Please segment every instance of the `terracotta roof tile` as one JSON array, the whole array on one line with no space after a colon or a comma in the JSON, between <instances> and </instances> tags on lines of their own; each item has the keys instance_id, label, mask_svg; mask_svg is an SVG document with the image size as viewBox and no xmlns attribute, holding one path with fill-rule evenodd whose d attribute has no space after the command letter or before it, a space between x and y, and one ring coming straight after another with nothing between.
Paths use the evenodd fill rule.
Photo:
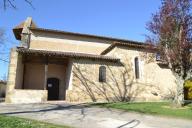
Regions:
<instances>
[{"instance_id":1,"label":"terracotta roof tile","mask_svg":"<svg viewBox=\"0 0 192 128\"><path fill-rule=\"evenodd\" d=\"M14 27L14 29L23 28L24 27L24 23L26 22L21 22L20 24Z\"/></svg>"},{"instance_id":2,"label":"terracotta roof tile","mask_svg":"<svg viewBox=\"0 0 192 128\"><path fill-rule=\"evenodd\" d=\"M13 28L13 32L15 36L15 37L17 40L21 40L21 35L25 22L26 21L21 22L20 24ZM32 27L34 28L38 26L32 21L31 26Z\"/></svg>"},{"instance_id":3,"label":"terracotta roof tile","mask_svg":"<svg viewBox=\"0 0 192 128\"><path fill-rule=\"evenodd\" d=\"M125 43L119 42L115 42L112 44L102 52L101 53L100 55L104 55L111 51L113 49L117 46L123 46L137 48L141 49L145 49L150 48L152 50L156 50L156 49L153 45L142 43L143 44L138 44L134 43L136 44L130 43Z\"/></svg>"},{"instance_id":4,"label":"terracotta roof tile","mask_svg":"<svg viewBox=\"0 0 192 128\"><path fill-rule=\"evenodd\" d=\"M13 29L17 29L22 28L24 27L25 21L22 22L18 25L13 28ZM38 26L32 21L31 27L36 28Z\"/></svg>"},{"instance_id":5,"label":"terracotta roof tile","mask_svg":"<svg viewBox=\"0 0 192 128\"><path fill-rule=\"evenodd\" d=\"M50 56L64 57L75 58L75 59L79 58L90 59L99 60L103 60L111 62L120 62L120 59L108 56L99 55L89 54L84 53L70 52L53 51L42 50L30 49L19 47L17 48L17 52L22 53L20 54L35 55Z\"/></svg>"}]
</instances>

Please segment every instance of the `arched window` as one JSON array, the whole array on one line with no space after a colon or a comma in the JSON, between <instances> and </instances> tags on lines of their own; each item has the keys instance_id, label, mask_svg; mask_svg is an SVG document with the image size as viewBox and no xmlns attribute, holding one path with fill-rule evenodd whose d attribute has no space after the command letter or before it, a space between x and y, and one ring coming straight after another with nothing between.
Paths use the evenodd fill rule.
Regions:
<instances>
[{"instance_id":1,"label":"arched window","mask_svg":"<svg viewBox=\"0 0 192 128\"><path fill-rule=\"evenodd\" d=\"M137 56L134 61L135 63L135 75L136 79L139 79L139 73L140 75L139 68L139 60Z\"/></svg>"},{"instance_id":2,"label":"arched window","mask_svg":"<svg viewBox=\"0 0 192 128\"><path fill-rule=\"evenodd\" d=\"M104 66L100 66L99 69L99 82L106 82L106 67Z\"/></svg>"}]
</instances>

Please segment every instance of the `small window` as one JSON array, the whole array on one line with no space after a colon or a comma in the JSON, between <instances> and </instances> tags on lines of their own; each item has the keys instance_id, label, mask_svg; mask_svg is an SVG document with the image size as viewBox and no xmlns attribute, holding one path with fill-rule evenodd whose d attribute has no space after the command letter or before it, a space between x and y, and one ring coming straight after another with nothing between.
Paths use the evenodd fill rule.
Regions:
<instances>
[{"instance_id":1,"label":"small window","mask_svg":"<svg viewBox=\"0 0 192 128\"><path fill-rule=\"evenodd\" d=\"M104 66L100 66L99 69L99 82L106 82L106 67Z\"/></svg>"},{"instance_id":2,"label":"small window","mask_svg":"<svg viewBox=\"0 0 192 128\"><path fill-rule=\"evenodd\" d=\"M136 57L134 61L135 61L135 75L136 79L139 79L139 59Z\"/></svg>"}]
</instances>

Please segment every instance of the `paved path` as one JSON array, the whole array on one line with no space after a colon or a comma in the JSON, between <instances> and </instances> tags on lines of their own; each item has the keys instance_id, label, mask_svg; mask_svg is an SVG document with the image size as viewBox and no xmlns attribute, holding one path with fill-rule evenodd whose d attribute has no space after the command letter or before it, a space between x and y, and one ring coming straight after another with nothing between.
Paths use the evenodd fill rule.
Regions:
<instances>
[{"instance_id":1,"label":"paved path","mask_svg":"<svg viewBox=\"0 0 192 128\"><path fill-rule=\"evenodd\" d=\"M27 104L17 105L0 103L0 112L1 114L5 114L11 116L16 116L43 121L62 125L63 124L76 127L77 128L192 128L192 121L190 120L175 119L153 116L146 115L134 113L130 113L117 110L104 108L90 107L86 107L81 104L75 105L70 105L66 103L54 104L49 103L45 104Z\"/></svg>"}]
</instances>

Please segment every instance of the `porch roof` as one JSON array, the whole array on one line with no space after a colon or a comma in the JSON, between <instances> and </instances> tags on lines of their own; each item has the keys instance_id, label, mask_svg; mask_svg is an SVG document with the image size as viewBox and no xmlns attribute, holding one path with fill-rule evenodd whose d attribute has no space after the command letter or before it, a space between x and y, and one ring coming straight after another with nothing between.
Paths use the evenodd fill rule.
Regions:
<instances>
[{"instance_id":1,"label":"porch roof","mask_svg":"<svg viewBox=\"0 0 192 128\"><path fill-rule=\"evenodd\" d=\"M65 57L77 59L81 58L86 59L101 60L112 62L120 62L120 59L113 57L101 55L88 54L84 53L71 52L55 51L40 50L32 49L25 48L21 47L17 47L16 51L19 53L27 55L34 55L49 56L61 57Z\"/></svg>"},{"instance_id":2,"label":"porch roof","mask_svg":"<svg viewBox=\"0 0 192 128\"><path fill-rule=\"evenodd\" d=\"M144 49L153 51L157 51L158 50L157 47L153 46L155 45L149 44L137 44L125 43L119 42L115 42L112 44L107 48L103 51L102 51L100 55L105 55L115 48L115 47L120 46L130 47L140 49Z\"/></svg>"}]
</instances>

